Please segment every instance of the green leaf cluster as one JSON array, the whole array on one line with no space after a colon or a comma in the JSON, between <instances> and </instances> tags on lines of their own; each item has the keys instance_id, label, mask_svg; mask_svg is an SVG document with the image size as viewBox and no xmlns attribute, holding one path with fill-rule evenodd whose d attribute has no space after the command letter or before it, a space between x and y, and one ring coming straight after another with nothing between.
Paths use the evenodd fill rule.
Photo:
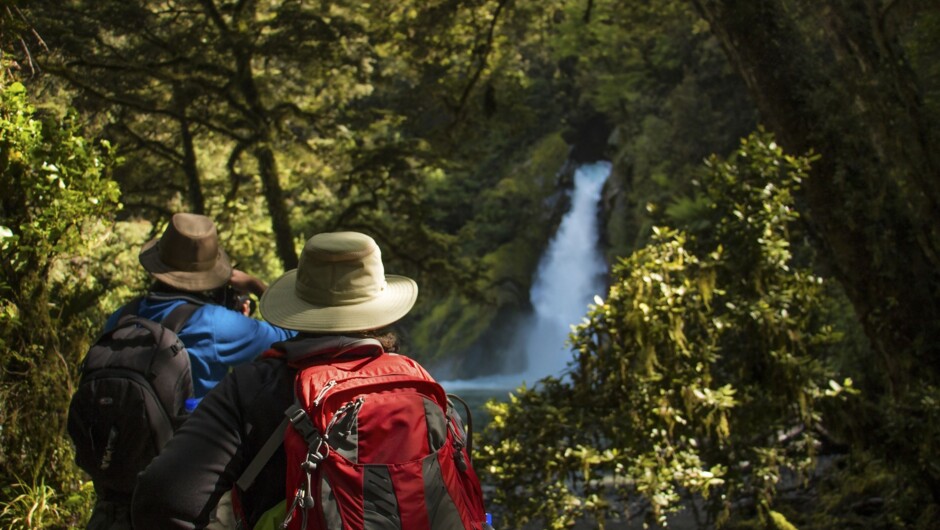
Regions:
<instances>
[{"instance_id":1,"label":"green leaf cluster","mask_svg":"<svg viewBox=\"0 0 940 530\"><path fill-rule=\"evenodd\" d=\"M795 265L789 247L790 230L796 220L792 194L807 176L812 157L788 156L762 130L747 138L727 161L712 156L697 182L703 218L685 228L655 227L650 244L618 262L613 271L613 283L605 300L599 298L570 336L577 359L566 378L544 380L535 389L520 389L509 402L489 405L494 420L485 433L481 461L512 526L540 520L560 528L588 515L600 524L632 512L644 513L648 523L662 524L690 498L704 501L708 522L723 523L744 499L771 521L777 489L785 472L805 478L813 474L821 400L848 399L853 391L851 380L839 379L827 361L831 346L840 338L827 319L824 280ZM630 509L638 496L646 500L646 507Z\"/></svg>"}]
</instances>

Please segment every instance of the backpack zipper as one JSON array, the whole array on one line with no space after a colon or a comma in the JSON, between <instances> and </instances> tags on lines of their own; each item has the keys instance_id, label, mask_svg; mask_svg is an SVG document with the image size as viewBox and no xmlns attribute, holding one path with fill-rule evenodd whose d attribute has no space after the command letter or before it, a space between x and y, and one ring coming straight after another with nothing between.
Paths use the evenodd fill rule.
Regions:
<instances>
[{"instance_id":1,"label":"backpack zipper","mask_svg":"<svg viewBox=\"0 0 940 530\"><path fill-rule=\"evenodd\" d=\"M337 385L337 380L329 380L319 391L312 403L312 407L317 407L325 397L326 393L332 388Z\"/></svg>"},{"instance_id":2,"label":"backpack zipper","mask_svg":"<svg viewBox=\"0 0 940 530\"><path fill-rule=\"evenodd\" d=\"M341 383L336 380L329 380L320 390L311 405L311 410L325 400L329 391L334 387L339 386L338 391L342 390L349 386L356 380L363 379L368 379L376 377L375 375L368 375L364 376L354 376L343 379ZM434 381L415 378L414 374L406 372L392 372L394 373L381 374L381 377L386 378L386 380L361 386L364 388L389 384L395 384L404 381L414 381L423 384L425 383L430 385L437 384Z\"/></svg>"},{"instance_id":3,"label":"backpack zipper","mask_svg":"<svg viewBox=\"0 0 940 530\"><path fill-rule=\"evenodd\" d=\"M346 403L335 411L327 425L325 431L322 435L324 440L328 439L331 429L341 417L351 414L356 416L365 398L361 396L356 399ZM331 379L320 389L311 404L311 410L319 406L330 390L339 383L334 379ZM348 432L344 434L348 435Z\"/></svg>"}]
</instances>

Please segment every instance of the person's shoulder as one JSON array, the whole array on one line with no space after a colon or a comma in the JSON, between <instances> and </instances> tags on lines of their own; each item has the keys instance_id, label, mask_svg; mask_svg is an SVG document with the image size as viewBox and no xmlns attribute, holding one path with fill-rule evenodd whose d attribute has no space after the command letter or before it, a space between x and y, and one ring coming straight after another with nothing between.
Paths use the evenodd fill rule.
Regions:
<instances>
[{"instance_id":1,"label":"person's shoulder","mask_svg":"<svg viewBox=\"0 0 940 530\"><path fill-rule=\"evenodd\" d=\"M250 362L237 365L232 368L232 375L235 379L247 381L251 380L264 385L267 381L279 380L285 377L289 370L286 362L282 359L262 355L262 356Z\"/></svg>"},{"instance_id":2,"label":"person's shoulder","mask_svg":"<svg viewBox=\"0 0 940 530\"><path fill-rule=\"evenodd\" d=\"M274 326L264 321L251 316L247 316L239 312L214 303L207 303L196 311L201 312L201 316L218 322L235 323L242 325L267 326Z\"/></svg>"},{"instance_id":3,"label":"person's shoulder","mask_svg":"<svg viewBox=\"0 0 940 530\"><path fill-rule=\"evenodd\" d=\"M293 386L295 371L287 366L286 361L279 359L262 357L254 361L233 367L232 371L226 378L232 390L246 409L254 409L258 407L266 409L271 402L278 404L275 408L280 412L290 404Z\"/></svg>"},{"instance_id":4,"label":"person's shoulder","mask_svg":"<svg viewBox=\"0 0 940 530\"><path fill-rule=\"evenodd\" d=\"M253 318L215 303L206 303L196 310L196 314L199 318L204 319L216 325L230 325L245 326L259 321Z\"/></svg>"},{"instance_id":5,"label":"person's shoulder","mask_svg":"<svg viewBox=\"0 0 940 530\"><path fill-rule=\"evenodd\" d=\"M245 316L230 310L226 308L221 305L214 303L206 302L201 304L197 311L202 313L214 315L222 315L228 313L239 316Z\"/></svg>"}]
</instances>

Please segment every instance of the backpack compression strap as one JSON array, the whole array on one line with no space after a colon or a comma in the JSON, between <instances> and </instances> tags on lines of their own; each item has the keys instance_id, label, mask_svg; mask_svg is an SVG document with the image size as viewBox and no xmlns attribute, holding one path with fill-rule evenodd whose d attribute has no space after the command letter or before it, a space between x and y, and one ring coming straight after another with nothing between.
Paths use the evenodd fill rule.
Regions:
<instances>
[{"instance_id":1,"label":"backpack compression strap","mask_svg":"<svg viewBox=\"0 0 940 530\"><path fill-rule=\"evenodd\" d=\"M473 423L471 409L467 402L456 394L448 393L446 395L449 400L458 402L463 406L466 417L465 428L467 443L468 455L471 455L472 451L472 443Z\"/></svg>"}]
</instances>

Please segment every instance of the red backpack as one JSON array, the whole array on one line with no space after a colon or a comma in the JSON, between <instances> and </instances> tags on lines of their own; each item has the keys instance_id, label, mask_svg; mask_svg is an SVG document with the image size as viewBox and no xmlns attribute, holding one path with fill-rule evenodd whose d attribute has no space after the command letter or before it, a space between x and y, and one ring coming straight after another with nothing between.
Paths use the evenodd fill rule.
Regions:
<instances>
[{"instance_id":1,"label":"red backpack","mask_svg":"<svg viewBox=\"0 0 940 530\"><path fill-rule=\"evenodd\" d=\"M333 344L308 352L271 350L265 355L286 358L289 365L297 369L294 404L285 413L291 426L282 439L287 456L286 481L287 509L284 529L293 530L362 530L366 528L421 530L483 529L486 517L480 483L471 465L468 433L443 388L418 363L405 356L386 353L377 340L337 337ZM263 448L238 482L246 488L259 467L268 459ZM278 430L266 446L273 453L280 439Z\"/></svg>"}]
</instances>

